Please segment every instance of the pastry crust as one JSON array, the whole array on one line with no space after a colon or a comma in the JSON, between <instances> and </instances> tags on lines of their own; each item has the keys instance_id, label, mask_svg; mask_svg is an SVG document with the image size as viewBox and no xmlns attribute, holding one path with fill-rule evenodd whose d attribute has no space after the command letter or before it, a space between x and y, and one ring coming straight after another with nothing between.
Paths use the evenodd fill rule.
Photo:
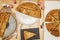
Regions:
<instances>
[{"instance_id":1,"label":"pastry crust","mask_svg":"<svg viewBox=\"0 0 60 40\"><path fill-rule=\"evenodd\" d=\"M10 13L6 12L0 12L0 36L2 37L4 33L7 26L8 21L9 19Z\"/></svg>"},{"instance_id":2,"label":"pastry crust","mask_svg":"<svg viewBox=\"0 0 60 40\"><path fill-rule=\"evenodd\" d=\"M60 22L59 18L60 18L59 14L60 16L59 9L57 9L50 11L47 15L45 20L46 22L50 22L51 23L46 23L47 30L53 35L57 37L59 37L59 32Z\"/></svg>"},{"instance_id":3,"label":"pastry crust","mask_svg":"<svg viewBox=\"0 0 60 40\"><path fill-rule=\"evenodd\" d=\"M25 40L26 40L36 35L36 34L26 31L24 31L24 36Z\"/></svg>"},{"instance_id":4,"label":"pastry crust","mask_svg":"<svg viewBox=\"0 0 60 40\"><path fill-rule=\"evenodd\" d=\"M57 10L53 10L48 13L46 17L45 21L52 22L55 20L59 20L58 15L58 10L56 9Z\"/></svg>"},{"instance_id":5,"label":"pastry crust","mask_svg":"<svg viewBox=\"0 0 60 40\"><path fill-rule=\"evenodd\" d=\"M37 7L39 6L35 4L30 2L26 2L22 4L17 7L16 10L22 13L33 17L40 18L41 16L41 11L39 7Z\"/></svg>"}]
</instances>

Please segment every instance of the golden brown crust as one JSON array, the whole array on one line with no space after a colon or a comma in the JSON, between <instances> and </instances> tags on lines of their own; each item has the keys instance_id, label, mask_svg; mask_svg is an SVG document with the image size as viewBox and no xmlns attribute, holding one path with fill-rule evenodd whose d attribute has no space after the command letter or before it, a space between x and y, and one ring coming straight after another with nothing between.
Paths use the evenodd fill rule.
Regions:
<instances>
[{"instance_id":1,"label":"golden brown crust","mask_svg":"<svg viewBox=\"0 0 60 40\"><path fill-rule=\"evenodd\" d=\"M60 23L58 22L60 22L59 17L59 10L57 9L55 10L53 10L48 13L45 20L46 22L50 22L51 23L46 23L47 30L53 35L57 37L59 37L59 27Z\"/></svg>"},{"instance_id":2,"label":"golden brown crust","mask_svg":"<svg viewBox=\"0 0 60 40\"><path fill-rule=\"evenodd\" d=\"M41 17L41 11L39 7L33 3L29 2L25 2L27 3L24 3L20 5L16 8L16 10L27 15L39 18Z\"/></svg>"},{"instance_id":3,"label":"golden brown crust","mask_svg":"<svg viewBox=\"0 0 60 40\"><path fill-rule=\"evenodd\" d=\"M49 22L54 20L59 20L58 17L58 9L54 10L53 10L48 13L46 17L45 21L49 21ZM55 18L56 18L57 19L55 19Z\"/></svg>"},{"instance_id":4,"label":"golden brown crust","mask_svg":"<svg viewBox=\"0 0 60 40\"><path fill-rule=\"evenodd\" d=\"M0 12L0 36L2 37L6 28L7 24L9 19L10 13L6 12Z\"/></svg>"},{"instance_id":5,"label":"golden brown crust","mask_svg":"<svg viewBox=\"0 0 60 40\"><path fill-rule=\"evenodd\" d=\"M29 31L24 31L24 36L25 40L26 40L36 35L35 33L27 32Z\"/></svg>"}]
</instances>

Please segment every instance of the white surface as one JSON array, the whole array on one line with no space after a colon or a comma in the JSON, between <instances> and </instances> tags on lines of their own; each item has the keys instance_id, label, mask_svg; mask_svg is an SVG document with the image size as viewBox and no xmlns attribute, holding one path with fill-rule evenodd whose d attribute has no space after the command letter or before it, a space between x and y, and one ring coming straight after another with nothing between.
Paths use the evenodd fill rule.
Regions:
<instances>
[{"instance_id":1,"label":"white surface","mask_svg":"<svg viewBox=\"0 0 60 40\"><path fill-rule=\"evenodd\" d=\"M46 17L47 13L52 10L55 9L59 9L60 7L60 2L58 1L45 1L45 10L44 14L45 16L43 17ZM44 27L44 40L60 40L60 37L56 37L50 34L46 28L46 24Z\"/></svg>"},{"instance_id":2,"label":"white surface","mask_svg":"<svg viewBox=\"0 0 60 40\"><path fill-rule=\"evenodd\" d=\"M9 21L9 25L4 34L3 38L10 36L15 30L16 28L16 21L12 15L10 15Z\"/></svg>"},{"instance_id":3,"label":"white surface","mask_svg":"<svg viewBox=\"0 0 60 40\"><path fill-rule=\"evenodd\" d=\"M18 21L23 24L31 24L35 23L38 19L39 18L35 18L24 14L16 11L16 16Z\"/></svg>"}]
</instances>

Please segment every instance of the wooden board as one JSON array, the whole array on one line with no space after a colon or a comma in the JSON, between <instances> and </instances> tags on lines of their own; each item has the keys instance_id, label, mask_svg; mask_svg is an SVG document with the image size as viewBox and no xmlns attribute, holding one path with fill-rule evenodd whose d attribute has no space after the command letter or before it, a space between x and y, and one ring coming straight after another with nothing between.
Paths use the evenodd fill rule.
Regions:
<instances>
[{"instance_id":1,"label":"wooden board","mask_svg":"<svg viewBox=\"0 0 60 40\"><path fill-rule=\"evenodd\" d=\"M41 39L39 40L43 40L43 29L40 28L40 19L37 23L30 25L23 25L22 29L26 29L35 28L39 28L40 37ZM21 38L19 26L21 26L21 25L17 20L17 27L16 31L13 35L12 37L5 39L8 40L21 40ZM11 8L14 13L13 9L14 11L16 7L18 4L20 4L20 2L24 1L22 0L17 0L17 3L15 4L11 1L13 0L7 0L9 1L5 0L4 1L4 3L11 4L15 5L14 6L14 8ZM1 0L0 2L1 6L0 4L0 9L1 9L3 2L3 0ZM43 10L41 10L42 15L41 13L42 16L42 20L43 18ZM15 12L13 15L15 16L16 19L16 17ZM32 0L35 1L37 2L37 0ZM42 21L43 23L43 20ZM17 37L17 38L16 39L16 37Z\"/></svg>"}]
</instances>

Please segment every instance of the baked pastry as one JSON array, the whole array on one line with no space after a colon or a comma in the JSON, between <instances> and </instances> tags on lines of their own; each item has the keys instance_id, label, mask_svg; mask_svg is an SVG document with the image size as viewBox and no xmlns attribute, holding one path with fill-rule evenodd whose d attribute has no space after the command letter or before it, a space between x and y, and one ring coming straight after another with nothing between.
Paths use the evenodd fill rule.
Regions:
<instances>
[{"instance_id":1,"label":"baked pastry","mask_svg":"<svg viewBox=\"0 0 60 40\"><path fill-rule=\"evenodd\" d=\"M18 6L17 7L16 9L17 11L22 13L33 17L40 18L41 16L41 10L38 5L35 4L31 2L27 2L23 3Z\"/></svg>"},{"instance_id":2,"label":"baked pastry","mask_svg":"<svg viewBox=\"0 0 60 40\"><path fill-rule=\"evenodd\" d=\"M7 24L9 20L10 13L6 12L0 12L0 36L2 37L4 33L7 26Z\"/></svg>"},{"instance_id":3,"label":"baked pastry","mask_svg":"<svg viewBox=\"0 0 60 40\"><path fill-rule=\"evenodd\" d=\"M26 31L24 31L24 36L25 40L27 40L32 37L36 35L36 34Z\"/></svg>"},{"instance_id":4,"label":"baked pastry","mask_svg":"<svg viewBox=\"0 0 60 40\"><path fill-rule=\"evenodd\" d=\"M60 26L60 10L58 9L57 9L50 11L47 15L45 20L46 22L46 27L49 32L53 35L57 37L59 37L60 35L59 33L60 31L59 32Z\"/></svg>"},{"instance_id":5,"label":"baked pastry","mask_svg":"<svg viewBox=\"0 0 60 40\"><path fill-rule=\"evenodd\" d=\"M3 36L5 30L9 19L10 13L6 12L0 12L0 36Z\"/></svg>"}]
</instances>

